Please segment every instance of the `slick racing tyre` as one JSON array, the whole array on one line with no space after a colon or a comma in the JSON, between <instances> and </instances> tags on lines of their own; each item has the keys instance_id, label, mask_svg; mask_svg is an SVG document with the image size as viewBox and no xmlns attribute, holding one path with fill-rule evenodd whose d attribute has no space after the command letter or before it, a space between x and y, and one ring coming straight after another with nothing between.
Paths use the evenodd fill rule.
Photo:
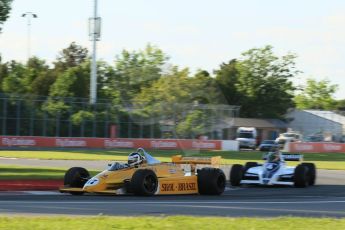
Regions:
<instances>
[{"instance_id":1,"label":"slick racing tyre","mask_svg":"<svg viewBox=\"0 0 345 230\"><path fill-rule=\"evenodd\" d=\"M309 178L308 182L309 186L311 186L315 185L316 177L316 167L314 163L303 163L301 164L308 168L308 180Z\"/></svg>"},{"instance_id":2,"label":"slick racing tyre","mask_svg":"<svg viewBox=\"0 0 345 230\"><path fill-rule=\"evenodd\" d=\"M155 194L157 190L158 186L158 179L156 175L152 170L148 169L138 169L133 175L130 183L131 189L135 195L144 196L151 196Z\"/></svg>"},{"instance_id":3,"label":"slick racing tyre","mask_svg":"<svg viewBox=\"0 0 345 230\"><path fill-rule=\"evenodd\" d=\"M72 167L65 173L64 180L64 186L67 187L82 188L87 181L90 177L90 175L88 171L84 168L80 167ZM73 195L79 195L83 194L83 192L69 192Z\"/></svg>"},{"instance_id":4,"label":"slick racing tyre","mask_svg":"<svg viewBox=\"0 0 345 230\"><path fill-rule=\"evenodd\" d=\"M242 165L238 164L234 164L231 169L230 174L230 184L233 186L239 186L244 174L244 167Z\"/></svg>"},{"instance_id":5,"label":"slick racing tyre","mask_svg":"<svg viewBox=\"0 0 345 230\"><path fill-rule=\"evenodd\" d=\"M219 195L223 193L225 189L226 182L226 178L224 173L221 169L215 168L203 168L198 170L197 178L198 180L198 186L199 194L204 195Z\"/></svg>"},{"instance_id":6,"label":"slick racing tyre","mask_svg":"<svg viewBox=\"0 0 345 230\"><path fill-rule=\"evenodd\" d=\"M257 162L246 162L245 166L244 167L244 171L246 171L250 168L255 167L259 165Z\"/></svg>"},{"instance_id":7,"label":"slick racing tyre","mask_svg":"<svg viewBox=\"0 0 345 230\"><path fill-rule=\"evenodd\" d=\"M303 188L308 186L309 179L308 174L308 168L304 165L300 164L295 168L294 175L294 186L299 188Z\"/></svg>"}]
</instances>

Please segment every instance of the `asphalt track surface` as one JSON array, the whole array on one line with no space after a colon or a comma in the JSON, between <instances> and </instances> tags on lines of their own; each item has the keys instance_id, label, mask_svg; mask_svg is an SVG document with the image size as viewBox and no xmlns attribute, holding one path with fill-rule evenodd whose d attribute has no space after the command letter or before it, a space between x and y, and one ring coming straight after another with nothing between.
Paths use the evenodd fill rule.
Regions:
<instances>
[{"instance_id":1,"label":"asphalt track surface","mask_svg":"<svg viewBox=\"0 0 345 230\"><path fill-rule=\"evenodd\" d=\"M13 194L8 192L4 193L0 193L0 214L3 215L75 215L87 215L91 216L102 215L134 216L139 215L152 215L156 216L169 215L223 216L236 217L268 217L287 216L310 217L345 217L345 186L339 185L316 185L318 186L300 189L290 188L272 188L262 187L230 188L221 196L200 196L196 195L182 196L161 196L147 197L125 196L108 196L92 195L74 196L67 194L61 194L53 192L29 192Z\"/></svg>"},{"instance_id":2,"label":"asphalt track surface","mask_svg":"<svg viewBox=\"0 0 345 230\"><path fill-rule=\"evenodd\" d=\"M238 188L228 187L222 196L201 196L197 195L179 196L161 196L147 197L125 196L104 196L89 194L81 196L74 196L67 194L61 194L57 192L0 192L0 215L80 215L84 216L109 215L127 216L146 215L160 216L167 215L225 216L236 217L268 217L287 216L310 217L345 217L345 171L329 170L318 170L317 186L305 188L281 187L242 187ZM62 161L63 166L67 167L71 164L94 168L104 168L105 162L96 162L80 161L72 162ZM29 162L15 160L16 164L50 166L49 162L57 167L57 161L40 162L31 160ZM0 164L14 164L6 159L1 159ZM228 168L223 168L227 175Z\"/></svg>"}]
</instances>

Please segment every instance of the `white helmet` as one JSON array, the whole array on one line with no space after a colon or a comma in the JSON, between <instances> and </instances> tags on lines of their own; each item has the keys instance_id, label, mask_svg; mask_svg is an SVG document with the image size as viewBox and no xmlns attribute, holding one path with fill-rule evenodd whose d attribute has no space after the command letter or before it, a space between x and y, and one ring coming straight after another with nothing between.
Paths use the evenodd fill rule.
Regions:
<instances>
[{"instance_id":1,"label":"white helmet","mask_svg":"<svg viewBox=\"0 0 345 230\"><path fill-rule=\"evenodd\" d=\"M134 166L138 165L144 161L142 160L146 159L137 152L132 152L134 153L129 154L128 159L128 165L130 166Z\"/></svg>"}]
</instances>

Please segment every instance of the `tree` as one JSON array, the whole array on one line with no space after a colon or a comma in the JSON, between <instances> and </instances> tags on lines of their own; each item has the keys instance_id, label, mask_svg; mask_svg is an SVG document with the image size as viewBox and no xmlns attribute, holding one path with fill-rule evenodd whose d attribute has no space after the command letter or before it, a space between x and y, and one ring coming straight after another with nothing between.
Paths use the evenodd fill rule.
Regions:
<instances>
[{"instance_id":1,"label":"tree","mask_svg":"<svg viewBox=\"0 0 345 230\"><path fill-rule=\"evenodd\" d=\"M341 99L343 100L338 100L337 103L337 108L335 108L339 111L343 111L342 114L345 115L345 99Z\"/></svg>"},{"instance_id":2,"label":"tree","mask_svg":"<svg viewBox=\"0 0 345 230\"><path fill-rule=\"evenodd\" d=\"M60 72L72 67L76 67L80 65L85 62L88 58L88 52L87 48L81 47L83 46L78 45L74 42L72 42L68 47L64 49L60 52L56 62L54 62L55 68L56 69Z\"/></svg>"},{"instance_id":3,"label":"tree","mask_svg":"<svg viewBox=\"0 0 345 230\"><path fill-rule=\"evenodd\" d=\"M330 81L326 79L319 81L309 78L307 81L306 86L302 88L301 92L295 96L294 100L298 109L315 109L328 110L332 110L337 108L337 101L333 97L334 93L338 90L338 86L330 83Z\"/></svg>"},{"instance_id":4,"label":"tree","mask_svg":"<svg viewBox=\"0 0 345 230\"><path fill-rule=\"evenodd\" d=\"M12 62L7 63L7 76L4 77L2 84L2 89L4 93L13 94L23 94L27 93L25 85L25 78L27 71L26 66L20 63L15 61L10 61Z\"/></svg>"},{"instance_id":5,"label":"tree","mask_svg":"<svg viewBox=\"0 0 345 230\"><path fill-rule=\"evenodd\" d=\"M86 62L78 66L70 68L63 73L57 77L56 81L52 85L50 89L48 101L44 104L44 110L48 111L50 114L54 115L58 114L62 114L66 112L71 109L71 105L65 102L67 98L71 99L72 97L79 98L89 98L89 89L88 84L89 86L90 72L90 62Z\"/></svg>"},{"instance_id":6,"label":"tree","mask_svg":"<svg viewBox=\"0 0 345 230\"><path fill-rule=\"evenodd\" d=\"M189 76L189 69L184 69L180 70L175 66L168 74L164 75L159 79L153 83L151 87L145 88L133 99L133 104L135 107L140 109L141 120L145 119L152 120L171 127L177 126L176 133L182 137L194 137L205 132L205 123L210 122L209 116L212 114L212 105L206 106L203 104L218 104L220 96L216 86L215 79L211 77L206 71L199 71L193 76Z\"/></svg>"},{"instance_id":7,"label":"tree","mask_svg":"<svg viewBox=\"0 0 345 230\"><path fill-rule=\"evenodd\" d=\"M116 57L115 66L115 72L114 76L110 81L109 90L113 92L113 98L117 101L128 102L138 94L144 88L150 87L152 83L159 79L162 75L162 69L168 58L163 52L163 51L156 47L149 44L144 50L136 51L131 51L123 50L121 55Z\"/></svg>"},{"instance_id":8,"label":"tree","mask_svg":"<svg viewBox=\"0 0 345 230\"><path fill-rule=\"evenodd\" d=\"M8 75L8 63L2 63L2 58L0 54L0 93L4 92L3 91L3 82L4 78Z\"/></svg>"},{"instance_id":9,"label":"tree","mask_svg":"<svg viewBox=\"0 0 345 230\"><path fill-rule=\"evenodd\" d=\"M50 90L50 96L55 97L72 97L89 98L89 86L88 88L90 77L90 62L86 62L76 67L70 68L57 78Z\"/></svg>"},{"instance_id":10,"label":"tree","mask_svg":"<svg viewBox=\"0 0 345 230\"><path fill-rule=\"evenodd\" d=\"M142 102L148 105L153 105L158 103L171 104L169 105L180 103L215 104L219 103L220 94L218 90L217 91L217 86L214 78L211 77L208 72L200 70L193 77L189 76L189 69L187 68L180 70L176 67L173 67L170 72L164 75L159 79L153 83L150 87L143 88L141 92L133 99L133 102Z\"/></svg>"},{"instance_id":11,"label":"tree","mask_svg":"<svg viewBox=\"0 0 345 230\"><path fill-rule=\"evenodd\" d=\"M55 77L53 76L49 67L44 60L42 60L36 57L33 57L28 60L26 68L26 75L23 80L23 84L26 89L26 92L34 95L47 96L49 91L50 86L54 83L55 79Z\"/></svg>"},{"instance_id":12,"label":"tree","mask_svg":"<svg viewBox=\"0 0 345 230\"><path fill-rule=\"evenodd\" d=\"M3 92L11 94L29 94L34 95L47 96L50 86L55 80L55 79L52 75L48 65L42 60L36 57L31 57L28 61L26 66L21 63L13 61L6 63L0 65L1 78L3 78L0 82L2 82L2 88Z\"/></svg>"},{"instance_id":13,"label":"tree","mask_svg":"<svg viewBox=\"0 0 345 230\"><path fill-rule=\"evenodd\" d=\"M2 28L1 27L6 20L8 19L11 8L11 4L13 0L1 0L0 3L0 34L2 30Z\"/></svg>"},{"instance_id":14,"label":"tree","mask_svg":"<svg viewBox=\"0 0 345 230\"><path fill-rule=\"evenodd\" d=\"M239 80L239 71L237 67L238 60L234 59L226 63L222 63L220 66L219 70L215 71L216 78L216 82L221 92L228 104L233 105L241 105L243 100L245 99L245 95L243 95L237 90L236 85L238 84Z\"/></svg>"},{"instance_id":15,"label":"tree","mask_svg":"<svg viewBox=\"0 0 345 230\"><path fill-rule=\"evenodd\" d=\"M184 120L177 125L176 131L180 139L181 138L194 138L197 136L209 132L207 131L206 130L206 126L205 121L207 121L207 117L205 113L202 111L198 110L194 110L189 113Z\"/></svg>"},{"instance_id":16,"label":"tree","mask_svg":"<svg viewBox=\"0 0 345 230\"><path fill-rule=\"evenodd\" d=\"M189 88L190 92L191 99L190 97L190 102L201 104L226 104L226 101L222 94L222 93L218 86L216 79L212 77L211 76L207 71L203 70L198 70L196 74L192 77L190 79Z\"/></svg>"},{"instance_id":17,"label":"tree","mask_svg":"<svg viewBox=\"0 0 345 230\"><path fill-rule=\"evenodd\" d=\"M216 79L223 91L222 91L229 103L241 106L241 117L270 118L280 118L286 113L287 109L294 106L293 100L293 92L295 89L290 79L294 77L299 71L295 69L295 55L290 54L280 57L273 54L273 49L270 45L263 48L255 48L243 53L241 59L231 61L227 64L222 64L219 70L215 71L217 75Z\"/></svg>"}]
</instances>

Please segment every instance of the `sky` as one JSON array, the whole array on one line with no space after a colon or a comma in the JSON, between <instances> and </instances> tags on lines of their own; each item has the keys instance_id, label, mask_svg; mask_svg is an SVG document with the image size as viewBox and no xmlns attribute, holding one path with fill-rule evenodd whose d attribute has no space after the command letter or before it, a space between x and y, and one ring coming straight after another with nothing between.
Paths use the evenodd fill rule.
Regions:
<instances>
[{"instance_id":1,"label":"sky","mask_svg":"<svg viewBox=\"0 0 345 230\"><path fill-rule=\"evenodd\" d=\"M157 46L170 56L170 63L183 67L189 67L192 72L198 69L204 69L213 72L222 63L240 57L241 53L252 48L273 45L276 55L283 55L289 52L297 54L297 68L303 72L294 80L296 84L303 84L307 78L313 78L317 80L328 79L332 84L336 84L340 87L335 95L336 99L345 99L345 0L291 0L287 1L267 0L127 0L99 0L99 15L102 19L102 33L101 40L98 44L98 58L113 64L115 58L123 49L134 50L142 49L149 43ZM94 0L14 0L13 7L9 20L3 25L3 32L0 36L0 52L4 61L12 60L25 61L27 57L27 28L26 19L20 16L27 11L36 13L39 17L32 20L31 31L31 54L52 62L61 50L74 41L78 44L87 47L91 50L91 43L88 39L88 18L92 16Z\"/></svg>"}]
</instances>

